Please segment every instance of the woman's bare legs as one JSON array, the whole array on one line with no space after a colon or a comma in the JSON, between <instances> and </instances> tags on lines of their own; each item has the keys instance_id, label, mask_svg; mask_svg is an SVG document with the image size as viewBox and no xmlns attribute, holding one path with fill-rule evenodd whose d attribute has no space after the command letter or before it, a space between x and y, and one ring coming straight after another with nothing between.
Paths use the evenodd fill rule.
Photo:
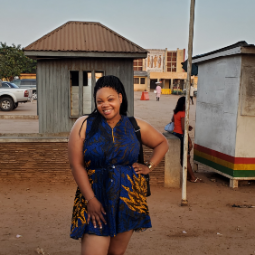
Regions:
<instances>
[{"instance_id":1,"label":"woman's bare legs","mask_svg":"<svg viewBox=\"0 0 255 255\"><path fill-rule=\"evenodd\" d=\"M202 182L202 180L195 176L195 175L192 168L190 161L190 154L188 154L187 159L187 175L188 179L192 182ZM193 147L193 146L190 136L188 136L188 144L189 142L188 146L189 152L190 153Z\"/></svg>"},{"instance_id":2,"label":"woman's bare legs","mask_svg":"<svg viewBox=\"0 0 255 255\"><path fill-rule=\"evenodd\" d=\"M187 166L188 176L190 180L195 180L196 178L196 176L194 174L190 161L190 155L188 155L187 162Z\"/></svg>"},{"instance_id":3,"label":"woman's bare legs","mask_svg":"<svg viewBox=\"0 0 255 255\"><path fill-rule=\"evenodd\" d=\"M123 255L125 252L131 237L133 233L133 230L129 230L131 231L124 232L116 235L115 237L111 237L109 251L108 250L108 255Z\"/></svg>"},{"instance_id":4,"label":"woman's bare legs","mask_svg":"<svg viewBox=\"0 0 255 255\"><path fill-rule=\"evenodd\" d=\"M118 234L114 237L109 237L85 234L81 242L81 255L123 255L125 252L133 232L133 230L131 230L126 232Z\"/></svg>"},{"instance_id":5,"label":"woman's bare legs","mask_svg":"<svg viewBox=\"0 0 255 255\"><path fill-rule=\"evenodd\" d=\"M95 235L91 234L85 234L82 239L81 242L81 255L107 255L108 253L109 248L110 244L110 237L100 236Z\"/></svg>"},{"instance_id":6,"label":"woman's bare legs","mask_svg":"<svg viewBox=\"0 0 255 255\"><path fill-rule=\"evenodd\" d=\"M188 155L187 164L187 170L188 178L191 182L195 182L195 183L199 182L203 182L202 179L199 178L195 176L195 175L192 168L190 161L190 155Z\"/></svg>"}]
</instances>

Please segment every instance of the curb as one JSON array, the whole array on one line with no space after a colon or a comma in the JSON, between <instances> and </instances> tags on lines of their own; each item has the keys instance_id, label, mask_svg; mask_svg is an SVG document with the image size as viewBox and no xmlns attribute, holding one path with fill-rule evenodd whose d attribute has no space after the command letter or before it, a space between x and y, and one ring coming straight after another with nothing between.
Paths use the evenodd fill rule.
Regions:
<instances>
[{"instance_id":1,"label":"curb","mask_svg":"<svg viewBox=\"0 0 255 255\"><path fill-rule=\"evenodd\" d=\"M0 115L0 119L38 119L38 116L36 115Z\"/></svg>"}]
</instances>

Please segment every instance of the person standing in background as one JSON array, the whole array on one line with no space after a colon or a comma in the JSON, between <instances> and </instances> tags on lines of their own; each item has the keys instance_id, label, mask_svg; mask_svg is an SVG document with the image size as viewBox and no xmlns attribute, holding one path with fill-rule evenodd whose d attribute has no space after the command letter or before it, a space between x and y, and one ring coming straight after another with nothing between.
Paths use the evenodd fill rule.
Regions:
<instances>
[{"instance_id":1,"label":"person standing in background","mask_svg":"<svg viewBox=\"0 0 255 255\"><path fill-rule=\"evenodd\" d=\"M174 126L173 135L174 135L180 139L181 143L180 160L182 166L183 164L183 160L184 140L185 118L185 104L186 98L183 96L178 99L176 106L174 110L174 115L172 118L173 123L174 121ZM187 166L187 177L190 182L194 183L203 182L203 180L195 176L190 161L190 153L193 147L193 145L190 137L188 134L188 145ZM190 131L194 128L190 126L189 126L189 131Z\"/></svg>"},{"instance_id":2,"label":"person standing in background","mask_svg":"<svg viewBox=\"0 0 255 255\"><path fill-rule=\"evenodd\" d=\"M161 93L161 85L160 87L161 82L156 82L157 86L156 87L156 101L159 101Z\"/></svg>"},{"instance_id":3,"label":"person standing in background","mask_svg":"<svg viewBox=\"0 0 255 255\"><path fill-rule=\"evenodd\" d=\"M194 104L193 98L194 94L194 90L195 90L193 86L193 84L191 84L190 89L190 98L193 106Z\"/></svg>"}]
</instances>

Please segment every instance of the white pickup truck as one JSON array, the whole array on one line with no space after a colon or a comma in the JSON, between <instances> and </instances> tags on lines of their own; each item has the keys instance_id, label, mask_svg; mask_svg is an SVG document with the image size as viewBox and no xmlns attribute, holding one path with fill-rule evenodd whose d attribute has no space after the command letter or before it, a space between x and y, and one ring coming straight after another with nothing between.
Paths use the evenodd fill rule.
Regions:
<instances>
[{"instance_id":1,"label":"white pickup truck","mask_svg":"<svg viewBox=\"0 0 255 255\"><path fill-rule=\"evenodd\" d=\"M32 89L22 89L20 88L16 85L12 83L8 82L1 82L0 80L0 110L5 111L10 111L18 107L19 102L23 102L24 103L30 101L31 101L32 95Z\"/></svg>"}]
</instances>

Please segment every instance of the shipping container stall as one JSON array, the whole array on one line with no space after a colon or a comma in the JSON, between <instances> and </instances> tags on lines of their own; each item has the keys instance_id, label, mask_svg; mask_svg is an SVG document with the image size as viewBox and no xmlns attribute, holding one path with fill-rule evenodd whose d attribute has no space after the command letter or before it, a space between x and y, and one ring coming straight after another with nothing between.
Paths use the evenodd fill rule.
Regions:
<instances>
[{"instance_id":1,"label":"shipping container stall","mask_svg":"<svg viewBox=\"0 0 255 255\"><path fill-rule=\"evenodd\" d=\"M249 45L245 42L241 42L213 52L194 57L192 62L198 64L198 70L199 74L196 113L194 156L194 160L196 164L201 163L211 167L215 172L227 177L230 179L230 187L238 187L238 180L255 180L255 137L254 133L255 127L255 49L254 45Z\"/></svg>"}]
</instances>

